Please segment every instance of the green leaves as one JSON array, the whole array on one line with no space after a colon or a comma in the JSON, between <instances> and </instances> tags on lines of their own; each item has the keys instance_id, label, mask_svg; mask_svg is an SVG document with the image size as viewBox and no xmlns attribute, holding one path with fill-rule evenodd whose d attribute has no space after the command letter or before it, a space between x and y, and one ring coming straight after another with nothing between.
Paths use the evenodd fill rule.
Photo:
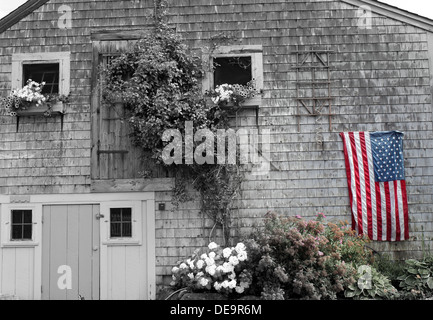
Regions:
<instances>
[{"instance_id":1,"label":"green leaves","mask_svg":"<svg viewBox=\"0 0 433 320\"><path fill-rule=\"evenodd\" d=\"M433 278L431 277L429 277L426 282L426 283L429 288L429 289L433 290Z\"/></svg>"},{"instance_id":2,"label":"green leaves","mask_svg":"<svg viewBox=\"0 0 433 320\"><path fill-rule=\"evenodd\" d=\"M357 283L349 285L345 291L344 296L347 298L352 298L361 300L366 299L395 299L399 297L397 289L393 286L388 278L380 273L374 268L368 265L362 265L358 267L357 274L358 279Z\"/></svg>"},{"instance_id":3,"label":"green leaves","mask_svg":"<svg viewBox=\"0 0 433 320\"><path fill-rule=\"evenodd\" d=\"M400 280L400 287L407 291L412 292L413 290L418 291L423 295L433 295L433 262L430 258L423 261L419 261L414 259L409 259L405 261L406 265L404 274L397 278L397 280Z\"/></svg>"}]
</instances>

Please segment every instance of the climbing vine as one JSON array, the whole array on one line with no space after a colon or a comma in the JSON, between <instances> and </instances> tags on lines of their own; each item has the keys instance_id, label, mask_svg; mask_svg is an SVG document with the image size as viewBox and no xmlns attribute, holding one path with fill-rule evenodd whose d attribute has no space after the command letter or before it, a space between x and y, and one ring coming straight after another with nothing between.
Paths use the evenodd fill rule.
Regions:
<instances>
[{"instance_id":1,"label":"climbing vine","mask_svg":"<svg viewBox=\"0 0 433 320\"><path fill-rule=\"evenodd\" d=\"M223 101L217 103L211 100L211 95L203 93L200 79L205 72L201 57L193 55L180 37L164 23L162 18L157 18L153 32L145 35L130 49L101 69L105 83L103 89L103 97L107 106L121 101L130 114L128 121L132 131L131 137L137 146L150 153L155 162L174 172L176 177L176 185L174 189L174 202L177 204L191 199L187 194L187 184L191 185L201 194L201 210L203 215L214 221L210 237L218 225L222 228L225 242L229 244L231 221L231 209L233 201L238 194L243 176L236 165L210 161L205 164L187 163L183 153L181 163L167 164L163 156L164 149L174 140L165 141L161 138L166 130L178 130L184 138L187 121L193 124L195 130L206 128L215 134L218 129L228 129L230 116L234 111L229 108L222 108ZM193 141L194 148L202 141ZM182 150L184 150L186 141L182 141ZM160 15L162 10L156 10Z\"/></svg>"}]
</instances>

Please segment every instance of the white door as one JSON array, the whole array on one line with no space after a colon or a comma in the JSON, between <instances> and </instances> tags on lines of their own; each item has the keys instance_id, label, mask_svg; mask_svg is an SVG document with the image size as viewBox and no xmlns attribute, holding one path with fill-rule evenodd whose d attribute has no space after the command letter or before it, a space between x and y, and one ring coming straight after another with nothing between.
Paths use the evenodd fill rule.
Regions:
<instances>
[{"instance_id":1,"label":"white door","mask_svg":"<svg viewBox=\"0 0 433 320\"><path fill-rule=\"evenodd\" d=\"M153 273L154 266L149 266L150 261L154 262L153 256L154 252L148 249L148 245L154 249L154 243L149 243L154 230L149 230L149 219L154 219L152 212L148 212L148 201L114 201L101 203L100 235L101 239L101 299L105 300L143 300L152 298L149 288L155 286L149 282L149 275ZM155 278L151 276L150 279Z\"/></svg>"}]
</instances>

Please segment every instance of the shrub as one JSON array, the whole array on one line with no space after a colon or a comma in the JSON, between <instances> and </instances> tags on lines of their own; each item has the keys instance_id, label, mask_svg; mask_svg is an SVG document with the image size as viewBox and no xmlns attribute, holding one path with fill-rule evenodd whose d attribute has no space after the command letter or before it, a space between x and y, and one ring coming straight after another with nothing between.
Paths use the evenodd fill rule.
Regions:
<instances>
[{"instance_id":1,"label":"shrub","mask_svg":"<svg viewBox=\"0 0 433 320\"><path fill-rule=\"evenodd\" d=\"M428 257L421 261L413 259L409 259L405 261L406 264L404 270L404 274L398 277L397 279L400 280L400 287L408 293L407 296L408 299L413 298L424 298L433 296L433 257Z\"/></svg>"},{"instance_id":2,"label":"shrub","mask_svg":"<svg viewBox=\"0 0 433 320\"><path fill-rule=\"evenodd\" d=\"M345 242L349 240L362 244L364 240L334 227L323 224L323 214L319 214L318 219L306 221L300 217L283 217L269 212L265 218L263 229L258 230L252 234L252 239L245 241L249 255L248 267L253 277L252 291L256 294L260 294L263 298L283 298L318 299L336 299L338 295L343 295L345 288L355 281L354 277L356 272L350 262L342 260L342 254L346 254L345 250L353 246ZM359 260L367 258L367 254L358 248L350 254L359 253ZM326 239L328 235L333 235L331 240Z\"/></svg>"},{"instance_id":3,"label":"shrub","mask_svg":"<svg viewBox=\"0 0 433 320\"><path fill-rule=\"evenodd\" d=\"M324 234L328 241L325 247L324 251L330 255L334 255L336 259L340 259L343 261L350 262L357 266L373 263L373 256L370 250L366 250L366 245L370 242L369 238L362 235L358 235L346 222L341 221L337 223L327 223Z\"/></svg>"},{"instance_id":4,"label":"shrub","mask_svg":"<svg viewBox=\"0 0 433 320\"><path fill-rule=\"evenodd\" d=\"M396 261L391 259L389 255L385 254L381 254L380 256L375 259L372 265L376 270L384 275L391 280L394 287L398 288L400 282L397 278L404 274L405 265L404 261Z\"/></svg>"},{"instance_id":5,"label":"shrub","mask_svg":"<svg viewBox=\"0 0 433 320\"><path fill-rule=\"evenodd\" d=\"M212 241L209 245L207 250L198 250L189 258L179 262L172 270L172 276L173 280L171 284L175 289L187 288L193 292L204 292L202 291L216 292L228 295L233 294L242 294L250 287L251 281L251 276L246 268L248 258L246 248L243 243L239 243L234 247L230 247L222 248Z\"/></svg>"},{"instance_id":6,"label":"shrub","mask_svg":"<svg viewBox=\"0 0 433 320\"><path fill-rule=\"evenodd\" d=\"M368 265L363 265L358 267L357 274L357 281L349 285L345 292L345 297L354 299L358 300L375 299L386 300L390 300L399 298L399 294L396 288L392 285L390 280L385 276L377 271L375 268Z\"/></svg>"}]
</instances>

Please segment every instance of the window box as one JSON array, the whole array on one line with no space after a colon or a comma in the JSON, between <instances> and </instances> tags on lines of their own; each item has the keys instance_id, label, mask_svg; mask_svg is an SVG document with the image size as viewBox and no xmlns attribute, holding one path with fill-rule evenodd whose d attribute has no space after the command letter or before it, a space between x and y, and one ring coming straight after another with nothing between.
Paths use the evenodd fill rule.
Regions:
<instances>
[{"instance_id":1,"label":"window box","mask_svg":"<svg viewBox=\"0 0 433 320\"><path fill-rule=\"evenodd\" d=\"M261 95L259 95L253 98L247 99L241 104L240 109L245 108L252 109L257 108L261 105L262 101L262 99ZM235 106L234 104L230 102L231 103L226 103L225 105L221 106L222 109L229 108L234 108Z\"/></svg>"},{"instance_id":2,"label":"window box","mask_svg":"<svg viewBox=\"0 0 433 320\"><path fill-rule=\"evenodd\" d=\"M16 110L17 116L51 116L55 115L64 114L64 103L60 101L57 102L49 106L45 103L37 107L35 103L31 105L26 109Z\"/></svg>"}]
</instances>

